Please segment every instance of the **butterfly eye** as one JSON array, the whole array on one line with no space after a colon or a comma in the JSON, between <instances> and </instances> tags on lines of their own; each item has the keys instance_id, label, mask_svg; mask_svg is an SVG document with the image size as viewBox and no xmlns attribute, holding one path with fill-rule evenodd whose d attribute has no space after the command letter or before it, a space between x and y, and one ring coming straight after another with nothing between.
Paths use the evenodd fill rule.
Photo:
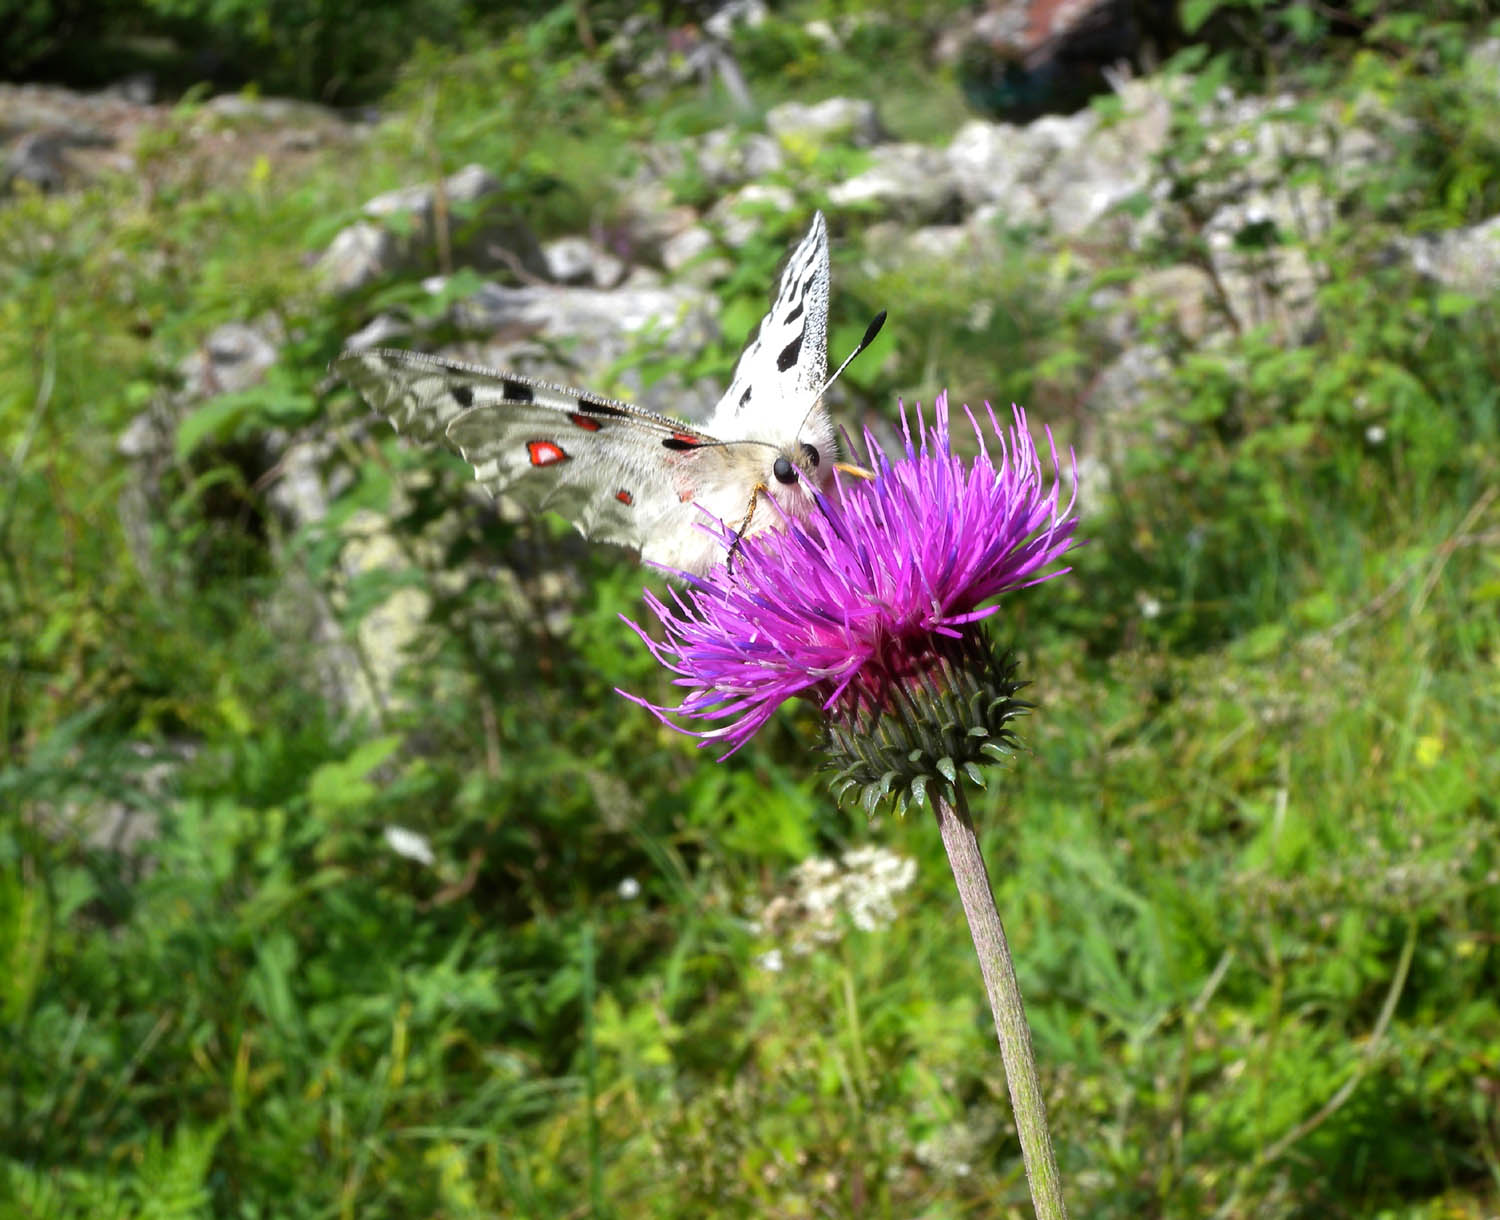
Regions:
<instances>
[{"instance_id":1,"label":"butterfly eye","mask_svg":"<svg viewBox=\"0 0 1500 1220\"><path fill-rule=\"evenodd\" d=\"M818 450L810 444L804 443L802 447L806 459L810 466L815 468L819 465L820 457Z\"/></svg>"},{"instance_id":2,"label":"butterfly eye","mask_svg":"<svg viewBox=\"0 0 1500 1220\"><path fill-rule=\"evenodd\" d=\"M773 475L780 483L789 484L796 482L798 478L797 470L785 456L778 456L773 465Z\"/></svg>"}]
</instances>

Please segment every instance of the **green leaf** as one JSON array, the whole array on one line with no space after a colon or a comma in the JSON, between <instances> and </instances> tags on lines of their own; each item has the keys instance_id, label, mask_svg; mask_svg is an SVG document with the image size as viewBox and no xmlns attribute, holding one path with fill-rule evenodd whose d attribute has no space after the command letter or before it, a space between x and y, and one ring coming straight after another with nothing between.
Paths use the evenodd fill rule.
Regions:
<instances>
[{"instance_id":1,"label":"green leaf","mask_svg":"<svg viewBox=\"0 0 1500 1220\"><path fill-rule=\"evenodd\" d=\"M231 433L253 406L249 391L221 395L206 402L185 416L179 423L175 440L175 452L178 459L184 459L207 440L221 438Z\"/></svg>"},{"instance_id":2,"label":"green leaf","mask_svg":"<svg viewBox=\"0 0 1500 1220\"><path fill-rule=\"evenodd\" d=\"M321 812L341 810L367 804L376 796L377 788L366 778L368 774L387 760L401 744L398 736L388 735L363 744L342 761L326 763L315 770L308 783L308 797L315 810Z\"/></svg>"},{"instance_id":3,"label":"green leaf","mask_svg":"<svg viewBox=\"0 0 1500 1220\"><path fill-rule=\"evenodd\" d=\"M1443 291L1438 294L1435 303L1435 309L1439 317L1448 318L1456 318L1464 316L1477 308L1480 303L1476 298L1456 291Z\"/></svg>"},{"instance_id":4,"label":"green leaf","mask_svg":"<svg viewBox=\"0 0 1500 1220\"><path fill-rule=\"evenodd\" d=\"M914 803L919 806L925 806L927 802L927 795L928 779L924 776L917 776L910 782L910 791Z\"/></svg>"},{"instance_id":5,"label":"green leaf","mask_svg":"<svg viewBox=\"0 0 1500 1220\"><path fill-rule=\"evenodd\" d=\"M1287 630L1283 623L1268 623L1255 628L1237 641L1232 650L1235 659L1244 662L1266 660L1280 653L1285 646Z\"/></svg>"},{"instance_id":6,"label":"green leaf","mask_svg":"<svg viewBox=\"0 0 1500 1220\"><path fill-rule=\"evenodd\" d=\"M1224 4L1224 0L1184 0L1180 8L1180 19L1184 33L1190 35L1196 33Z\"/></svg>"}]
</instances>

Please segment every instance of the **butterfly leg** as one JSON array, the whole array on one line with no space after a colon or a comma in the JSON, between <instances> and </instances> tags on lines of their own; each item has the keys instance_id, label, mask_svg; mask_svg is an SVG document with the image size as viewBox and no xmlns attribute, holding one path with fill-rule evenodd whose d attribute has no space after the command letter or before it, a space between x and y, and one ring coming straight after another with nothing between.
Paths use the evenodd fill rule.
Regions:
<instances>
[{"instance_id":1,"label":"butterfly leg","mask_svg":"<svg viewBox=\"0 0 1500 1220\"><path fill-rule=\"evenodd\" d=\"M732 574L732 562L743 540L746 531L753 518L758 502L759 496L769 490L765 483L757 483L752 489L747 511L739 526L735 530L735 540L731 545L726 556L726 572Z\"/></svg>"}]
</instances>

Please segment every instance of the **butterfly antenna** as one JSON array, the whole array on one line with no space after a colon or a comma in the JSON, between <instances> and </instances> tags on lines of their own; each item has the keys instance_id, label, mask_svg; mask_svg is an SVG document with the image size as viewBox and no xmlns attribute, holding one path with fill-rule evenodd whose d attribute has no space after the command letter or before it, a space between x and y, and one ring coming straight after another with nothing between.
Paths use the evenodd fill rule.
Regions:
<instances>
[{"instance_id":1,"label":"butterfly antenna","mask_svg":"<svg viewBox=\"0 0 1500 1220\"><path fill-rule=\"evenodd\" d=\"M887 315L887 310L881 310L871 321L858 344L827 380L815 396L803 423L826 393L857 356L861 354L875 339L884 325Z\"/></svg>"},{"instance_id":2,"label":"butterfly antenna","mask_svg":"<svg viewBox=\"0 0 1500 1220\"><path fill-rule=\"evenodd\" d=\"M804 424L824 395L855 358L870 346L881 330L887 318L887 310L881 310L871 321L858 344L827 380L814 398L813 403L803 420ZM861 477L874 477L857 467L845 467L843 463L838 463L839 469L846 469L848 473L856 473Z\"/></svg>"},{"instance_id":3,"label":"butterfly antenna","mask_svg":"<svg viewBox=\"0 0 1500 1220\"><path fill-rule=\"evenodd\" d=\"M854 349L827 380L816 397L821 398L855 358L861 354L875 339L886 321L887 311L881 310L871 321L859 342Z\"/></svg>"}]
</instances>

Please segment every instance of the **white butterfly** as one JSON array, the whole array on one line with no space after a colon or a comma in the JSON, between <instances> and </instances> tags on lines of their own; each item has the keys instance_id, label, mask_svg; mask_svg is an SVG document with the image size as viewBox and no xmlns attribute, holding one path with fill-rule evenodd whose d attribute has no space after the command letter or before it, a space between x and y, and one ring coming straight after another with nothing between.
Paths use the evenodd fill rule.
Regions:
<instances>
[{"instance_id":1,"label":"white butterfly","mask_svg":"<svg viewBox=\"0 0 1500 1220\"><path fill-rule=\"evenodd\" d=\"M813 489L828 491L835 467L858 476L867 473L835 462L838 437L821 397L827 387L827 331L830 290L828 242L824 218L819 212L783 272L774 304L736 365L733 380L703 428L602 396L442 358L399 350L346 351L331 366L399 430L420 440L443 439L473 465L477 479L495 496L503 492L534 510L551 509L573 521L585 536L636 548L649 563L701 575L726 559L726 547L706 526L720 521L744 537L781 524L780 513L804 520L814 509ZM872 341L885 315L880 314L851 358Z\"/></svg>"}]
</instances>

